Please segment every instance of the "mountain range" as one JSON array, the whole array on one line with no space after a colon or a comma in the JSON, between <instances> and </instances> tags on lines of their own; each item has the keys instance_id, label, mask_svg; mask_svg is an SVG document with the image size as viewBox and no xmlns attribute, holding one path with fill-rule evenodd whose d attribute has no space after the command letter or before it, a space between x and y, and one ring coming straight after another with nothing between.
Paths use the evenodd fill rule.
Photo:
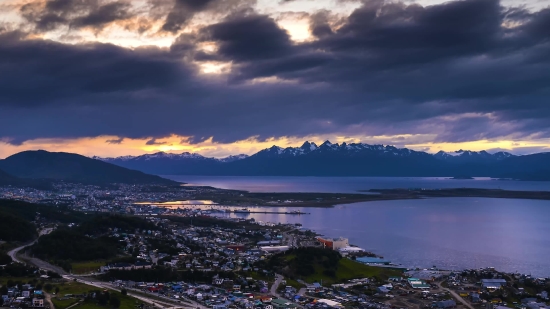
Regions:
<instances>
[{"instance_id":1,"label":"mountain range","mask_svg":"<svg viewBox=\"0 0 550 309\"><path fill-rule=\"evenodd\" d=\"M125 183L132 184L176 184L178 183L155 175L149 175L140 171L132 170L119 166L98 160L93 159L76 154L59 152L49 152L40 150L38 151L26 151L15 154L3 160L0 160L0 185L29 186L41 185L53 181L61 181L91 184Z\"/></svg>"},{"instance_id":2,"label":"mountain range","mask_svg":"<svg viewBox=\"0 0 550 309\"><path fill-rule=\"evenodd\" d=\"M163 175L214 175L269 176L397 176L420 177L484 177L507 178L530 180L550 180L550 153L541 153L529 155L517 156L507 152L490 153L486 151L475 152L462 150L450 153L440 151L434 154L391 146L351 143L334 144L328 141L319 145L306 141L302 146L283 148L275 146L262 150L250 156L245 155L231 156L223 159L211 158L187 152L181 154L159 153L111 158L94 157L95 159L152 174Z\"/></svg>"}]
</instances>

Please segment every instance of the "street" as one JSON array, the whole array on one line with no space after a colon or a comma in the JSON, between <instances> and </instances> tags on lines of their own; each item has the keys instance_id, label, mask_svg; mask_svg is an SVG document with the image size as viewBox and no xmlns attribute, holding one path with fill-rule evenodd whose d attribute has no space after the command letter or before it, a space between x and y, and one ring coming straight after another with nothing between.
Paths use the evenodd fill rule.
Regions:
<instances>
[{"instance_id":1,"label":"street","mask_svg":"<svg viewBox=\"0 0 550 309\"><path fill-rule=\"evenodd\" d=\"M36 243L41 236L49 234L54 229L50 228L46 228L46 229L40 231L39 234L38 238L33 241L30 243L16 248L9 251L8 254L12 259L12 260L16 262L25 264L25 262L17 258L17 255L19 251Z\"/></svg>"}]
</instances>

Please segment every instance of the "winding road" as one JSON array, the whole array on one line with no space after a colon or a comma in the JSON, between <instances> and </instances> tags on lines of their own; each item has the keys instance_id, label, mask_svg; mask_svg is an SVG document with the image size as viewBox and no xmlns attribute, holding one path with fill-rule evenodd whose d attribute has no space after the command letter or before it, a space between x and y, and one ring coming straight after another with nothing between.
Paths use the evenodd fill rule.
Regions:
<instances>
[{"instance_id":1,"label":"winding road","mask_svg":"<svg viewBox=\"0 0 550 309\"><path fill-rule=\"evenodd\" d=\"M281 297L277 291L278 288L280 284L284 278L282 275L276 274L276 279L272 286L271 285L270 294L271 294L279 298Z\"/></svg>"},{"instance_id":2,"label":"winding road","mask_svg":"<svg viewBox=\"0 0 550 309\"><path fill-rule=\"evenodd\" d=\"M46 235L52 232L54 228L48 228L41 230L39 233L39 237L30 243L16 248L9 251L8 254L12 259L14 261L19 263L26 264L25 262L17 258L17 255L19 251L36 243L41 236Z\"/></svg>"},{"instance_id":3,"label":"winding road","mask_svg":"<svg viewBox=\"0 0 550 309\"><path fill-rule=\"evenodd\" d=\"M112 290L120 292L120 289L107 282L100 281L92 279L69 274L61 268L36 258L29 258L24 261L17 256L20 251L36 243L41 236L46 235L52 232L52 227L39 231L39 237L32 242L16 248L8 252L8 254L14 262L25 264L32 264L43 270L56 272L61 275L64 279L74 281L99 288ZM155 295L155 299L147 297L140 294L137 294L138 290L127 288L128 295L143 302L154 306L155 307L166 309L171 308L186 308L209 309L205 306L192 300L186 299L186 304L180 303L160 295ZM156 298L163 299L160 301Z\"/></svg>"}]
</instances>

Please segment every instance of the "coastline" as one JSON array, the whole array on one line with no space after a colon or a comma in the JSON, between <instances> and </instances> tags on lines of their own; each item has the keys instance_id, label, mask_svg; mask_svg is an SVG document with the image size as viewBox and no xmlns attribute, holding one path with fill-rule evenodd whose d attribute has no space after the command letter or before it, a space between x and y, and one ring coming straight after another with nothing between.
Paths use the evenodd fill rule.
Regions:
<instances>
[{"instance_id":1,"label":"coastline","mask_svg":"<svg viewBox=\"0 0 550 309\"><path fill-rule=\"evenodd\" d=\"M336 193L280 192L262 193L219 189L213 190L207 193L195 195L194 200L207 200L223 206L256 207L256 206L267 207L317 207L322 208L333 207L337 205L350 204L364 202L391 200L412 200L429 198L462 197L495 198L541 200L550 200L550 191L524 191L493 189L463 188L439 189L409 188L411 189L396 188L394 189L380 189L358 190L362 193Z\"/></svg>"}]
</instances>

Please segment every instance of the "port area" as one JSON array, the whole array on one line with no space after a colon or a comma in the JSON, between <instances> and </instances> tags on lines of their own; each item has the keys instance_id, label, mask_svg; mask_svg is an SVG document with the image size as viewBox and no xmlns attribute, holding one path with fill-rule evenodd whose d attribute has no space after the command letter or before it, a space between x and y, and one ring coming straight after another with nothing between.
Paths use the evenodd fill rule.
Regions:
<instances>
[{"instance_id":1,"label":"port area","mask_svg":"<svg viewBox=\"0 0 550 309\"><path fill-rule=\"evenodd\" d=\"M309 213L298 211L289 211L285 212L277 211L259 211L251 210L253 211L247 210L233 210L232 213L254 214L276 214L295 215L302 215L311 214Z\"/></svg>"}]
</instances>

